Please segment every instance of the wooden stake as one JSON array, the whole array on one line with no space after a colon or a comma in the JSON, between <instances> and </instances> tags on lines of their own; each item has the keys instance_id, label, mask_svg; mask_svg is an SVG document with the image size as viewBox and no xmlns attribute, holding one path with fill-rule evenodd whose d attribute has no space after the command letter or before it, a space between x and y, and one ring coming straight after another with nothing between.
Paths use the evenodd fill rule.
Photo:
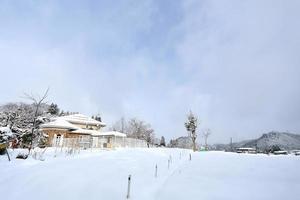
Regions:
<instances>
[{"instance_id":1,"label":"wooden stake","mask_svg":"<svg viewBox=\"0 0 300 200\"><path fill-rule=\"evenodd\" d=\"M128 183L127 194L126 198L129 199L130 197L130 193L131 179L131 175L129 175L128 178Z\"/></svg>"},{"instance_id":2,"label":"wooden stake","mask_svg":"<svg viewBox=\"0 0 300 200\"><path fill-rule=\"evenodd\" d=\"M9 161L11 161L7 148L5 148L6 153Z\"/></svg>"}]
</instances>

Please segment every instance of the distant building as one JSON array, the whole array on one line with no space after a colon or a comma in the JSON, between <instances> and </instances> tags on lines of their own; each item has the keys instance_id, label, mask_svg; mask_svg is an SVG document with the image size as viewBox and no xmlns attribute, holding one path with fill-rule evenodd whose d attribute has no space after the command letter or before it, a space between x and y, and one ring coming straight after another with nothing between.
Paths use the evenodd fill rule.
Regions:
<instances>
[{"instance_id":1,"label":"distant building","mask_svg":"<svg viewBox=\"0 0 300 200\"><path fill-rule=\"evenodd\" d=\"M242 147L244 148L236 148L236 152L239 153L256 153L256 149L254 148L246 147Z\"/></svg>"}]
</instances>

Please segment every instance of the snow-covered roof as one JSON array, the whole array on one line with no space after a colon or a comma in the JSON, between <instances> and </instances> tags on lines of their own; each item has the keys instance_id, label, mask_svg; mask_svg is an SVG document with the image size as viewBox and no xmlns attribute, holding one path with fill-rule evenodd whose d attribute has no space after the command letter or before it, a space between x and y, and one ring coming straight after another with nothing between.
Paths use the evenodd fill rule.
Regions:
<instances>
[{"instance_id":1,"label":"snow-covered roof","mask_svg":"<svg viewBox=\"0 0 300 200\"><path fill-rule=\"evenodd\" d=\"M71 123L77 124L90 125L102 126L102 127L106 126L106 124L102 122L98 121L94 119L92 119L92 118L82 114L72 114L74 115L70 115L58 117L55 119L63 119Z\"/></svg>"},{"instance_id":2,"label":"snow-covered roof","mask_svg":"<svg viewBox=\"0 0 300 200\"><path fill-rule=\"evenodd\" d=\"M74 129L74 130L78 129L78 127L72 124L65 120L58 118L56 120L48 123L43 124L39 127L44 128L53 128L68 129Z\"/></svg>"},{"instance_id":3,"label":"snow-covered roof","mask_svg":"<svg viewBox=\"0 0 300 200\"><path fill-rule=\"evenodd\" d=\"M126 137L126 134L116 131L110 131L108 132L100 132L92 134L92 136L111 136L122 137Z\"/></svg>"}]
</instances>

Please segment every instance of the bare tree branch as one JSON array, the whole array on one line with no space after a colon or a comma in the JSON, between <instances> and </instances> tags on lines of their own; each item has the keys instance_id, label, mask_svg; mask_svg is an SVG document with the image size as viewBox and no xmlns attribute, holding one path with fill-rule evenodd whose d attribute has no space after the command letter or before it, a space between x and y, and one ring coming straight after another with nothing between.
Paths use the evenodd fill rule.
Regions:
<instances>
[{"instance_id":1,"label":"bare tree branch","mask_svg":"<svg viewBox=\"0 0 300 200\"><path fill-rule=\"evenodd\" d=\"M40 106L48 96L49 88L49 86L42 97L41 98L38 94L38 97L35 97L31 92L30 96L28 93L24 93L25 97L26 98L32 101L35 107L35 112L33 118L33 126L31 132L30 142L29 149L29 154L30 152L33 144L34 132L36 128L36 122L38 115L38 113Z\"/></svg>"},{"instance_id":2,"label":"bare tree branch","mask_svg":"<svg viewBox=\"0 0 300 200\"><path fill-rule=\"evenodd\" d=\"M207 142L208 138L211 134L211 130L209 129L205 129L203 133L203 136L205 140L205 149L207 150L208 149L208 145Z\"/></svg>"}]
</instances>

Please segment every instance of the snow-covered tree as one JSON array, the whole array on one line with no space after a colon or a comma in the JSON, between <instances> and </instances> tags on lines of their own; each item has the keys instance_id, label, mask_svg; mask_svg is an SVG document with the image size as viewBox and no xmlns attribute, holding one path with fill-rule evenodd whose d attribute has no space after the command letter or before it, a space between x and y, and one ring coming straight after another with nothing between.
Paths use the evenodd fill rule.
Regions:
<instances>
[{"instance_id":1,"label":"snow-covered tree","mask_svg":"<svg viewBox=\"0 0 300 200\"><path fill-rule=\"evenodd\" d=\"M171 139L169 145L167 146L174 148L180 148L191 149L189 148L193 147L193 143L191 137L187 136L181 136L183 137L179 137L175 139ZM196 146L197 147L198 147L197 143Z\"/></svg>"},{"instance_id":2,"label":"snow-covered tree","mask_svg":"<svg viewBox=\"0 0 300 200\"><path fill-rule=\"evenodd\" d=\"M6 152L6 148L8 143L11 138L12 140L13 134L10 128L8 127L0 127L0 155L2 155Z\"/></svg>"},{"instance_id":3,"label":"snow-covered tree","mask_svg":"<svg viewBox=\"0 0 300 200\"><path fill-rule=\"evenodd\" d=\"M48 109L48 113L52 114L53 115L58 115L60 110L57 105L58 104L51 103L51 104Z\"/></svg>"},{"instance_id":4,"label":"snow-covered tree","mask_svg":"<svg viewBox=\"0 0 300 200\"><path fill-rule=\"evenodd\" d=\"M189 121L185 122L185 126L187 130L189 133L189 137L191 137L193 145L193 151L196 151L196 140L197 136L196 131L198 125L198 121L197 117L195 117L193 113L192 114L191 110L187 118L189 119L187 120Z\"/></svg>"},{"instance_id":5,"label":"snow-covered tree","mask_svg":"<svg viewBox=\"0 0 300 200\"><path fill-rule=\"evenodd\" d=\"M160 142L160 146L166 146L166 144L164 136L162 136Z\"/></svg>"},{"instance_id":6,"label":"snow-covered tree","mask_svg":"<svg viewBox=\"0 0 300 200\"><path fill-rule=\"evenodd\" d=\"M109 129L109 130L116 131L117 131L128 134L128 123L123 116L122 118L117 121L114 123L113 124Z\"/></svg>"},{"instance_id":7,"label":"snow-covered tree","mask_svg":"<svg viewBox=\"0 0 300 200\"><path fill-rule=\"evenodd\" d=\"M155 136L154 134L154 130L151 127L151 125L141 120L139 120L135 118L134 118L130 120L129 121L127 127L127 133L128 137L136 138L138 139L142 139L146 141L150 144L153 144Z\"/></svg>"},{"instance_id":8,"label":"snow-covered tree","mask_svg":"<svg viewBox=\"0 0 300 200\"><path fill-rule=\"evenodd\" d=\"M13 137L13 134L10 128L8 127L0 127L0 143L4 143L8 142L9 139Z\"/></svg>"},{"instance_id":9,"label":"snow-covered tree","mask_svg":"<svg viewBox=\"0 0 300 200\"><path fill-rule=\"evenodd\" d=\"M128 136L127 137L145 140L149 144L153 144L154 142L155 136L154 131L151 126L150 124L136 118L133 118L128 121L126 121L122 116L122 118L113 124L110 128L110 130L122 132L126 134Z\"/></svg>"},{"instance_id":10,"label":"snow-covered tree","mask_svg":"<svg viewBox=\"0 0 300 200\"><path fill-rule=\"evenodd\" d=\"M100 122L102 122L102 120L101 116L98 114L94 116L94 119Z\"/></svg>"}]
</instances>

